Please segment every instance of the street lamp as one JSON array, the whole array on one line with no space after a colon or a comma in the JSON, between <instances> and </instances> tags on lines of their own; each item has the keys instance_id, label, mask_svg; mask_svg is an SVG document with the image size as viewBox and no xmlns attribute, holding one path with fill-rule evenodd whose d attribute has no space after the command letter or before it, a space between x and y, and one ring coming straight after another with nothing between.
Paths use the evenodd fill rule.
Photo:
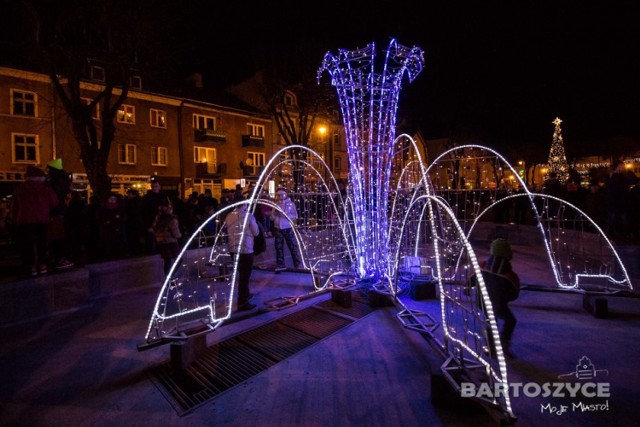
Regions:
<instances>
[{"instance_id":1,"label":"street lamp","mask_svg":"<svg viewBox=\"0 0 640 427\"><path fill-rule=\"evenodd\" d=\"M518 163L518 173L520 177L525 183L526 185L527 181L526 164L524 160L519 160Z\"/></svg>"},{"instance_id":2,"label":"street lamp","mask_svg":"<svg viewBox=\"0 0 640 427\"><path fill-rule=\"evenodd\" d=\"M318 128L318 133L320 136L320 141L323 146L323 156L328 167L331 172L332 170L331 160L329 156L329 149L326 137L328 133L328 127L322 123Z\"/></svg>"}]
</instances>

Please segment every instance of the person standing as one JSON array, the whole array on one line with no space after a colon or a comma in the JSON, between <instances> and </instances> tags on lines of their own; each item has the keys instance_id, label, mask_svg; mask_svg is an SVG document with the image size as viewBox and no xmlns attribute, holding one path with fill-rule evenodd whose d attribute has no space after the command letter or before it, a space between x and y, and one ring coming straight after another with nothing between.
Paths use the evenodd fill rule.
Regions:
<instances>
[{"instance_id":1,"label":"person standing","mask_svg":"<svg viewBox=\"0 0 640 427\"><path fill-rule=\"evenodd\" d=\"M511 349L511 342L513 333L517 324L517 320L510 308L508 304L519 296L520 286L520 280L518 275L513 271L511 263L512 255L512 250L510 245L507 240L499 238L493 241L490 248L490 257L479 265L483 270L483 276L491 302L496 319L501 320L503 324L500 330L500 337L505 355L512 358L515 357ZM497 275L507 280L501 281L495 280L491 275Z\"/></svg>"},{"instance_id":2,"label":"person standing","mask_svg":"<svg viewBox=\"0 0 640 427\"><path fill-rule=\"evenodd\" d=\"M288 196L285 188L279 188L276 192L276 203L282 210L274 209L271 215L273 226L272 231L273 231L276 254L276 271L281 271L285 269L284 250L284 244L285 240L290 252L295 269L300 266L299 249L295 237L292 222L298 220L298 213L294 203Z\"/></svg>"},{"instance_id":3,"label":"person standing","mask_svg":"<svg viewBox=\"0 0 640 427\"><path fill-rule=\"evenodd\" d=\"M226 216L224 222L227 232L229 241L228 245L230 253L237 265L238 287L237 311L246 311L254 309L256 305L250 302L252 295L250 292L249 282L253 267L254 253L254 239L259 233L259 228L256 219L248 210L248 204L241 204Z\"/></svg>"},{"instance_id":4,"label":"person standing","mask_svg":"<svg viewBox=\"0 0 640 427\"><path fill-rule=\"evenodd\" d=\"M142 200L143 218L145 229L145 248L148 254L156 253L156 242L152 226L158 211L158 209L164 197L161 191L161 185L159 181L153 180L151 184L151 189L143 196Z\"/></svg>"},{"instance_id":5,"label":"person standing","mask_svg":"<svg viewBox=\"0 0 640 427\"><path fill-rule=\"evenodd\" d=\"M64 217L66 238L69 246L69 250L71 261L74 265L84 262L84 215L83 213L86 206L86 202L81 193L77 191L72 191L66 214Z\"/></svg>"},{"instance_id":6,"label":"person standing","mask_svg":"<svg viewBox=\"0 0 640 427\"><path fill-rule=\"evenodd\" d=\"M607 219L606 232L610 238L623 238L629 232L629 219L628 212L629 190L632 184L629 180L625 170L623 162L619 161L613 165L613 170L606 183L606 195Z\"/></svg>"},{"instance_id":7,"label":"person standing","mask_svg":"<svg viewBox=\"0 0 640 427\"><path fill-rule=\"evenodd\" d=\"M125 252L126 246L126 216L122 197L116 193L111 193L107 199L104 205L99 211L99 231L100 235L99 239L102 258L109 260L121 258Z\"/></svg>"},{"instance_id":8,"label":"person standing","mask_svg":"<svg viewBox=\"0 0 640 427\"><path fill-rule=\"evenodd\" d=\"M161 201L158 212L155 218L152 226L157 244L157 249L163 261L164 273L166 277L169 274L172 264L178 256L180 252L180 248L179 241L182 236L180 229L179 221L177 216L173 214L173 207L168 198Z\"/></svg>"},{"instance_id":9,"label":"person standing","mask_svg":"<svg viewBox=\"0 0 640 427\"><path fill-rule=\"evenodd\" d=\"M64 170L61 157L47 163L47 170L49 182L52 188L58 197L59 203L51 210L51 220L49 230L49 243L51 264L56 270L66 269L74 266L73 262L68 260L70 251L68 235L72 232L67 228L65 218L68 208L67 199L71 192L71 180L68 172Z\"/></svg>"},{"instance_id":10,"label":"person standing","mask_svg":"<svg viewBox=\"0 0 640 427\"><path fill-rule=\"evenodd\" d=\"M126 192L126 197L124 200L124 207L126 218L126 223L125 225L128 255L138 255L142 253L145 241L145 235L146 231L144 222L144 218L142 208L142 198L139 194L138 190L134 188L129 188Z\"/></svg>"},{"instance_id":11,"label":"person standing","mask_svg":"<svg viewBox=\"0 0 640 427\"><path fill-rule=\"evenodd\" d=\"M262 203L258 203L256 207L256 215L263 228L266 237L272 237L272 232L271 215L274 209L269 205ZM268 191L264 190L261 198L268 200L269 196Z\"/></svg>"},{"instance_id":12,"label":"person standing","mask_svg":"<svg viewBox=\"0 0 640 427\"><path fill-rule=\"evenodd\" d=\"M47 239L50 220L50 213L53 208L58 205L58 198L46 179L45 172L40 168L28 165L25 176L25 181L18 186L13 193L12 212L12 220L15 225L23 263L24 267L34 276L47 273L46 257L47 253Z\"/></svg>"}]
</instances>

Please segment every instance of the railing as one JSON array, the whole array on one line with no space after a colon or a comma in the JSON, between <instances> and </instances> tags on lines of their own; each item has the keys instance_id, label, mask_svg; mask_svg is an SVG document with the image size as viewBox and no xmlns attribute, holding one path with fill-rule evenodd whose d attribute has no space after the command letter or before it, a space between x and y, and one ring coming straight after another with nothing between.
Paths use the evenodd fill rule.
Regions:
<instances>
[{"instance_id":1,"label":"railing","mask_svg":"<svg viewBox=\"0 0 640 427\"><path fill-rule=\"evenodd\" d=\"M222 143L226 142L227 135L224 131L209 129L195 129L194 134L195 140L200 142L205 141L219 142Z\"/></svg>"},{"instance_id":2,"label":"railing","mask_svg":"<svg viewBox=\"0 0 640 427\"><path fill-rule=\"evenodd\" d=\"M264 147L265 143L265 141L264 137L257 136L251 135L242 135L242 146L245 147L249 146L258 147Z\"/></svg>"}]
</instances>

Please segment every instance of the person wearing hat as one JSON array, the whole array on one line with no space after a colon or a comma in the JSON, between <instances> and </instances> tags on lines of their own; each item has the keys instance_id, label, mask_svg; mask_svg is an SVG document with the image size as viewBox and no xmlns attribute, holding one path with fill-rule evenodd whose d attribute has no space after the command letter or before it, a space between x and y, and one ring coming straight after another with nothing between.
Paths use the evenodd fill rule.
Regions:
<instances>
[{"instance_id":1,"label":"person wearing hat","mask_svg":"<svg viewBox=\"0 0 640 427\"><path fill-rule=\"evenodd\" d=\"M519 296L520 286L520 280L518 275L512 269L511 261L513 254L512 249L507 240L498 238L491 243L489 259L479 265L483 270L483 276L492 305L496 319L501 320L503 324L500 330L500 337L505 354L509 357L514 357L510 347L513 333L517 323L517 319L511 310L508 304ZM499 277L505 279L500 281Z\"/></svg>"},{"instance_id":2,"label":"person wearing hat","mask_svg":"<svg viewBox=\"0 0 640 427\"><path fill-rule=\"evenodd\" d=\"M276 253L276 271L281 271L285 269L284 250L284 242L286 242L292 257L294 268L298 268L301 264L299 256L299 251L293 228L292 222L296 221L298 217L297 210L293 201L289 198L285 189L281 187L276 192L276 203L281 209L273 209L271 216L273 226L272 228Z\"/></svg>"},{"instance_id":3,"label":"person wearing hat","mask_svg":"<svg viewBox=\"0 0 640 427\"><path fill-rule=\"evenodd\" d=\"M47 167L48 179L51 187L58 197L58 204L52 209L51 216L51 223L49 229L49 243L51 263L55 269L64 269L72 267L74 265L68 258L70 250L67 237L69 228L78 225L74 224L66 224L67 202L67 198L71 192L71 181L68 173L64 170L61 157L47 163Z\"/></svg>"},{"instance_id":4,"label":"person wearing hat","mask_svg":"<svg viewBox=\"0 0 640 427\"><path fill-rule=\"evenodd\" d=\"M43 274L47 272L46 258L47 250L47 238L50 219L50 212L58 203L58 198L46 179L46 173L41 169L31 165L26 168L25 181L18 186L13 193L11 217L16 227L18 241L24 267L34 276L38 274Z\"/></svg>"}]
</instances>

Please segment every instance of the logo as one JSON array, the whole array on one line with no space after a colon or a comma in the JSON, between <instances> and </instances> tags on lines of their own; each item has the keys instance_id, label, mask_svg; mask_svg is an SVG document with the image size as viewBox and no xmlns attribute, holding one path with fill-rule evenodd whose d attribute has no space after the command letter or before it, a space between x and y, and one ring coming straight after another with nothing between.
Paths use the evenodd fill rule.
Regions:
<instances>
[{"instance_id":1,"label":"logo","mask_svg":"<svg viewBox=\"0 0 640 427\"><path fill-rule=\"evenodd\" d=\"M579 359L574 371L559 375L557 379L565 381L547 382L540 384L533 382L524 383L494 384L482 383L478 384L465 382L461 383L461 396L491 399L503 397L506 393L515 398L522 396L532 398L573 399L568 404L565 399L560 402L548 401L540 405L541 412L557 415L561 415L568 412L609 411L609 398L611 394L609 382L599 381L601 377L607 377L610 373L605 369L597 369L587 356L583 356ZM595 401L593 399L607 399ZM578 381L569 381L573 379Z\"/></svg>"},{"instance_id":2,"label":"logo","mask_svg":"<svg viewBox=\"0 0 640 427\"><path fill-rule=\"evenodd\" d=\"M579 359L578 363L574 372L559 375L558 378L574 377L581 380L590 380L596 378L599 374L600 376L604 375L608 376L608 370L597 370L590 360L587 356L583 356L583 357Z\"/></svg>"}]
</instances>

